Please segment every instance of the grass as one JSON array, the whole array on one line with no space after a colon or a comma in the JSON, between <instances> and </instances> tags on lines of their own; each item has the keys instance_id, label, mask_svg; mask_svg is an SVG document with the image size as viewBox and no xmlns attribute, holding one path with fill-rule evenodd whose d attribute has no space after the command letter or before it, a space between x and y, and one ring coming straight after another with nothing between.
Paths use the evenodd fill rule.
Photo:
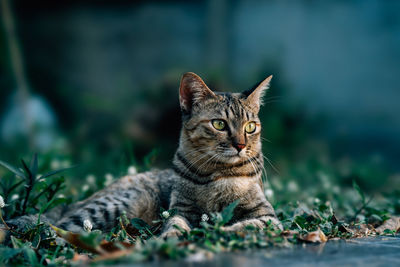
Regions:
<instances>
[{"instance_id":1,"label":"grass","mask_svg":"<svg viewBox=\"0 0 400 267\"><path fill-rule=\"evenodd\" d=\"M376 233L375 229L400 212L400 192L395 190L380 194L366 194L358 182L368 180L370 174L378 172L367 164L355 162L347 163L348 172L342 172L337 162L325 161L320 157L305 159L299 164L293 164L287 172L269 177L265 182L265 193L274 206L278 216L284 226L283 232L270 225L261 231L248 227L245 231L237 233L225 233L222 228L232 217L236 202L232 203L220 213L203 216L200 226L189 233L182 231L183 235L178 239L163 240L157 237L163 224L175 211L160 211L160 218L151 226L138 218L129 219L123 214L110 233L88 228L86 232L76 234L42 223L39 219L23 229L9 230L9 236L5 239L5 231L2 232L3 243L0 247L0 260L7 265L71 265L78 261L106 264L126 262L148 261L160 259L178 259L201 253L205 257L214 253L253 249L266 249L273 246L289 246L303 242L322 242L334 238L349 238L369 234L394 234L397 229L390 229ZM23 159L20 168L1 161L3 168L1 183L1 192L5 205L1 210L2 217L5 221L19 216L31 214L41 214L58 206L65 205L88 196L114 179L114 175L108 174L101 180L89 175L81 189L65 185L66 178L73 169L69 164L51 163L39 164L38 158L35 154L28 165ZM132 166L127 170L132 173L144 168L143 166ZM147 167L151 165L153 153L144 159ZM374 171L361 171L366 166ZM304 182L299 183L299 177ZM351 179L350 187L347 181Z\"/></svg>"}]
</instances>

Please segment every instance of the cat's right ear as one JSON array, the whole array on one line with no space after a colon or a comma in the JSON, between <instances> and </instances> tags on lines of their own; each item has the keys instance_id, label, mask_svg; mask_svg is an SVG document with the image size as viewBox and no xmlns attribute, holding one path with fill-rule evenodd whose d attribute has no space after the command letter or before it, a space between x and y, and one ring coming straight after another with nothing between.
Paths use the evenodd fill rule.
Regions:
<instances>
[{"instance_id":1,"label":"cat's right ear","mask_svg":"<svg viewBox=\"0 0 400 267\"><path fill-rule=\"evenodd\" d=\"M183 112L190 113L193 105L200 102L205 100L207 98L212 97L216 97L214 93L211 91L200 77L194 73L188 72L183 75L181 79L180 87L179 92L180 105Z\"/></svg>"}]
</instances>

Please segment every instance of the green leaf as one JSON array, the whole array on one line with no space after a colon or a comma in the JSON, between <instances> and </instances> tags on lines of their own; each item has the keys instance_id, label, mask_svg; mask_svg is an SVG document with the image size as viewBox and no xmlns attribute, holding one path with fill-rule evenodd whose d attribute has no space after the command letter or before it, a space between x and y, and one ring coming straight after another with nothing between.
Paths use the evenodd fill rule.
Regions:
<instances>
[{"instance_id":1,"label":"green leaf","mask_svg":"<svg viewBox=\"0 0 400 267\"><path fill-rule=\"evenodd\" d=\"M306 229L307 220L302 216L296 216L294 220L295 223L302 229Z\"/></svg>"},{"instance_id":2,"label":"green leaf","mask_svg":"<svg viewBox=\"0 0 400 267\"><path fill-rule=\"evenodd\" d=\"M66 202L66 199L64 198L54 198L52 199L44 205L41 208L39 212L38 217L37 223L39 224L40 222L40 218L42 214L48 210L49 210L55 207L56 206Z\"/></svg>"},{"instance_id":3,"label":"green leaf","mask_svg":"<svg viewBox=\"0 0 400 267\"><path fill-rule=\"evenodd\" d=\"M85 244L93 248L98 247L102 239L102 232L98 230L94 230L89 233L85 233L79 236L79 239Z\"/></svg>"},{"instance_id":4,"label":"green leaf","mask_svg":"<svg viewBox=\"0 0 400 267\"><path fill-rule=\"evenodd\" d=\"M38 266L39 264L38 259L37 259L35 251L31 248L27 247L24 248L24 253L27 260L29 261L31 267L32 266Z\"/></svg>"},{"instance_id":5,"label":"green leaf","mask_svg":"<svg viewBox=\"0 0 400 267\"><path fill-rule=\"evenodd\" d=\"M19 239L13 236L11 236L11 241L14 248L20 248L24 247L24 243Z\"/></svg>"},{"instance_id":6,"label":"green leaf","mask_svg":"<svg viewBox=\"0 0 400 267\"><path fill-rule=\"evenodd\" d=\"M182 233L186 233L186 229L185 231L183 228L176 224L174 224L173 227Z\"/></svg>"},{"instance_id":7,"label":"green leaf","mask_svg":"<svg viewBox=\"0 0 400 267\"><path fill-rule=\"evenodd\" d=\"M139 230L144 230L152 228L146 223L146 222L139 218L135 218L131 219L131 222L132 226Z\"/></svg>"},{"instance_id":8,"label":"green leaf","mask_svg":"<svg viewBox=\"0 0 400 267\"><path fill-rule=\"evenodd\" d=\"M190 235L201 235L199 236L205 235L206 230L202 229L195 229L190 231Z\"/></svg>"},{"instance_id":9,"label":"green leaf","mask_svg":"<svg viewBox=\"0 0 400 267\"><path fill-rule=\"evenodd\" d=\"M35 153L32 158L30 166L31 173L34 179L36 178L38 169L38 162L37 153Z\"/></svg>"},{"instance_id":10,"label":"green leaf","mask_svg":"<svg viewBox=\"0 0 400 267\"><path fill-rule=\"evenodd\" d=\"M75 165L65 168L60 169L48 172L48 173L41 175L38 179L46 178L62 172L76 167L78 165Z\"/></svg>"},{"instance_id":11,"label":"green leaf","mask_svg":"<svg viewBox=\"0 0 400 267\"><path fill-rule=\"evenodd\" d=\"M7 191L7 194L9 194L15 189L23 183L26 181L23 180L19 182L10 187Z\"/></svg>"},{"instance_id":12,"label":"green leaf","mask_svg":"<svg viewBox=\"0 0 400 267\"><path fill-rule=\"evenodd\" d=\"M7 247L1 247L0 250L0 259L3 264L8 262L11 259L15 257L20 253L23 251L20 249L11 248Z\"/></svg>"},{"instance_id":13,"label":"green leaf","mask_svg":"<svg viewBox=\"0 0 400 267\"><path fill-rule=\"evenodd\" d=\"M229 222L232 218L234 214L234 210L239 203L239 199L237 200L236 200L230 204L225 208L224 209L221 213L222 218L222 222L221 222L223 225Z\"/></svg>"},{"instance_id":14,"label":"green leaf","mask_svg":"<svg viewBox=\"0 0 400 267\"><path fill-rule=\"evenodd\" d=\"M22 178L23 178L27 179L26 178L25 174L19 170L19 169L15 167L10 164L7 163L0 160L0 165L1 165L9 170L18 176Z\"/></svg>"},{"instance_id":15,"label":"green leaf","mask_svg":"<svg viewBox=\"0 0 400 267\"><path fill-rule=\"evenodd\" d=\"M353 187L357 192L361 198L363 203L365 203L365 196L363 192L359 186L356 182L357 181L353 180Z\"/></svg>"},{"instance_id":16,"label":"green leaf","mask_svg":"<svg viewBox=\"0 0 400 267\"><path fill-rule=\"evenodd\" d=\"M28 175L29 176L25 178L29 178L30 182L32 182L33 181L35 177L32 176L32 172L31 171L23 159L21 159L21 162L25 171Z\"/></svg>"},{"instance_id":17,"label":"green leaf","mask_svg":"<svg viewBox=\"0 0 400 267\"><path fill-rule=\"evenodd\" d=\"M159 150L157 149L153 149L151 152L144 157L144 164L146 168L150 168L153 164L155 160L155 159L159 153Z\"/></svg>"},{"instance_id":18,"label":"green leaf","mask_svg":"<svg viewBox=\"0 0 400 267\"><path fill-rule=\"evenodd\" d=\"M38 248L40 244L41 240L40 232L36 232L36 233L33 238L32 243L32 245L34 248Z\"/></svg>"}]
</instances>

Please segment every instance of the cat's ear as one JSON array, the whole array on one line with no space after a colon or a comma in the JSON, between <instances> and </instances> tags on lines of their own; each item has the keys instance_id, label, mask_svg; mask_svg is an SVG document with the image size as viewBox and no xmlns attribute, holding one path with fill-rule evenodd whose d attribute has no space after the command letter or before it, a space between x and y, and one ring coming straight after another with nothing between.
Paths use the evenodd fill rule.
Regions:
<instances>
[{"instance_id":1,"label":"cat's ear","mask_svg":"<svg viewBox=\"0 0 400 267\"><path fill-rule=\"evenodd\" d=\"M268 89L270 84L270 82L273 76L271 75L270 75L258 85L253 88L253 89L243 92L244 98L245 96L245 101L249 107L253 109L255 113L258 113L260 107L263 103L263 97Z\"/></svg>"},{"instance_id":2,"label":"cat's ear","mask_svg":"<svg viewBox=\"0 0 400 267\"><path fill-rule=\"evenodd\" d=\"M194 73L188 72L183 75L181 79L180 87L179 92L179 96L181 109L185 112L190 112L192 108L193 104L198 103L209 97L216 97L216 95L211 91L200 77Z\"/></svg>"}]
</instances>

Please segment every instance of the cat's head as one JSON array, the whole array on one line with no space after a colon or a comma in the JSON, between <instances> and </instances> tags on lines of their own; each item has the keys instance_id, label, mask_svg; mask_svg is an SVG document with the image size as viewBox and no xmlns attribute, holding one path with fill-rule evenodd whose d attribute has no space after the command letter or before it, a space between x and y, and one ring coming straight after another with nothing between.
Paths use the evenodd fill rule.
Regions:
<instances>
[{"instance_id":1,"label":"cat's head","mask_svg":"<svg viewBox=\"0 0 400 267\"><path fill-rule=\"evenodd\" d=\"M272 76L270 76L253 89L240 93L221 93L211 91L200 77L193 73L185 73L181 79L180 90L180 104L183 116L183 124L180 147L194 154L206 155L217 161L232 163L257 155L261 150L260 133L261 135L261 126L258 114L262 102L262 98L268 88Z\"/></svg>"}]
</instances>

